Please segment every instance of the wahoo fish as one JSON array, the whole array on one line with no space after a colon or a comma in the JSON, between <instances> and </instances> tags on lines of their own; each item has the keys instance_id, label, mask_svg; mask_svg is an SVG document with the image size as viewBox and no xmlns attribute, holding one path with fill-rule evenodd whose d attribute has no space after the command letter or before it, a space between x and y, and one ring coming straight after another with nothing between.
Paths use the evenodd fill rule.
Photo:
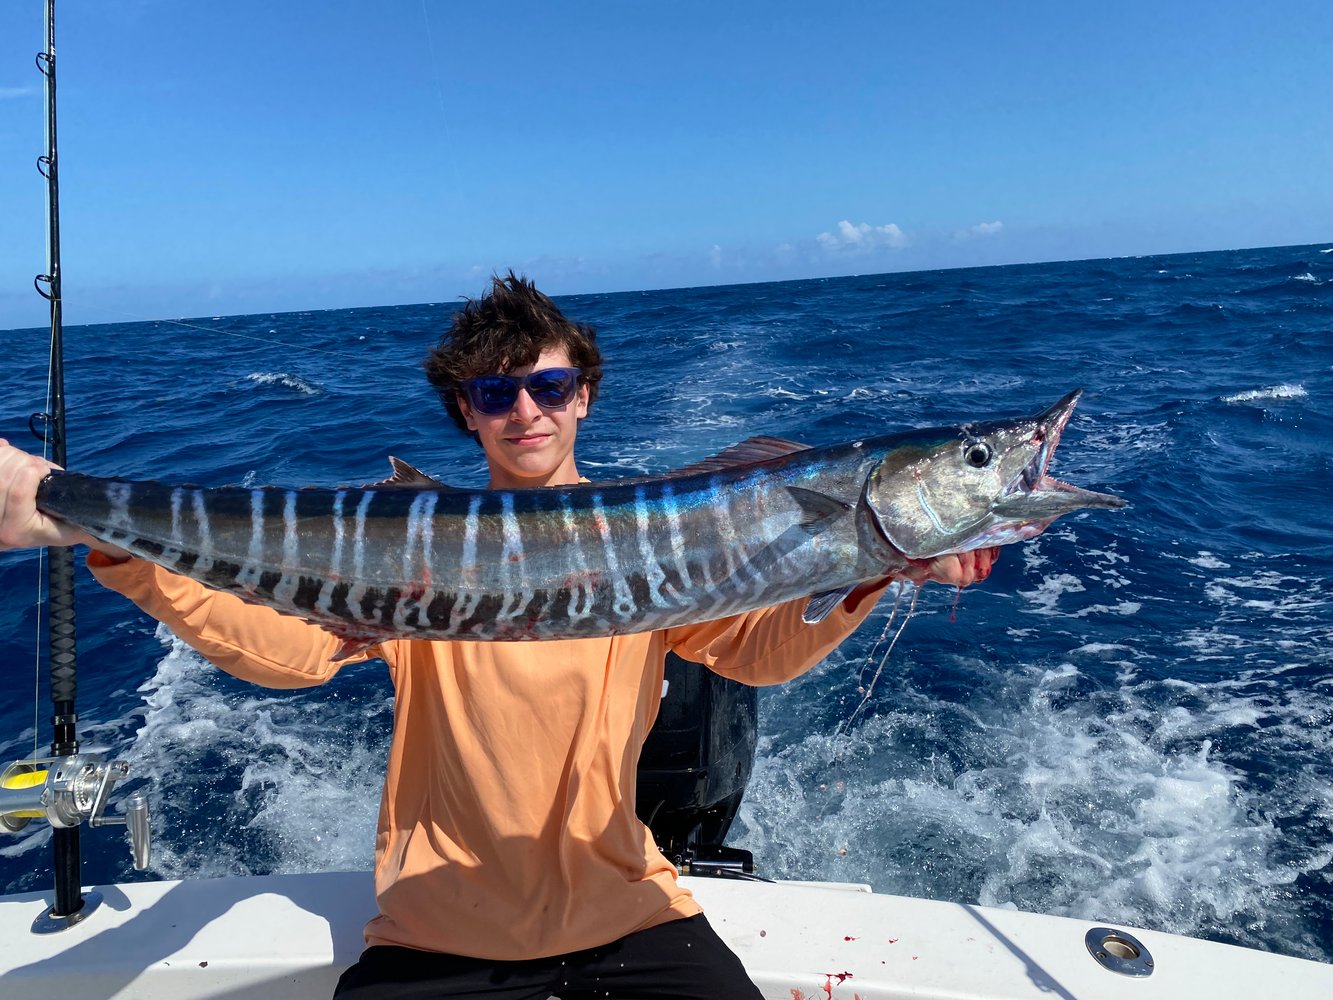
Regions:
<instances>
[{"instance_id":1,"label":"wahoo fish","mask_svg":"<svg viewBox=\"0 0 1333 1000\"><path fill-rule=\"evenodd\" d=\"M655 630L716 619L808 596L806 621L821 620L858 584L900 572L913 561L1034 538L1059 516L1081 509L1122 507L1122 499L1064 484L1046 474L1054 451L1080 397L1077 390L1036 416L908 432L816 448L774 438L754 438L700 463L667 474L559 487L517 490L457 489L394 459L392 479L362 488L196 487L53 472L38 487L39 509L178 574L316 624L342 639L335 660L387 639L500 641L584 638Z\"/></svg>"}]
</instances>

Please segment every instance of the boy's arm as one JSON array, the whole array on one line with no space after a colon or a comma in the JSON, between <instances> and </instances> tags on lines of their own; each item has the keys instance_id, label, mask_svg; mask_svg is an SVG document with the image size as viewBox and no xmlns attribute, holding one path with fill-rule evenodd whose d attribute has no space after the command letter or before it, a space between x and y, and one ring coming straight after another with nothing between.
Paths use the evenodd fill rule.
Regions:
<instances>
[{"instance_id":1,"label":"boy's arm","mask_svg":"<svg viewBox=\"0 0 1333 1000\"><path fill-rule=\"evenodd\" d=\"M217 591L141 559L120 560L97 551L89 553L87 563L97 581L127 597L148 614L166 625L179 637L213 663L234 676L269 688L293 688L319 685L330 679L342 666L380 655L378 647L333 664L329 658L338 645L337 638L315 625L262 606L249 604L232 594Z\"/></svg>"},{"instance_id":2,"label":"boy's arm","mask_svg":"<svg viewBox=\"0 0 1333 1000\"><path fill-rule=\"evenodd\" d=\"M893 579L888 577L857 586L823 621L810 626L802 620L809 598L802 598L776 606L710 622L667 630L667 648L724 676L752 685L777 684L800 675L821 661L863 622ZM904 575L919 584L931 580L962 588L988 576L998 550L991 549L942 557L913 564Z\"/></svg>"},{"instance_id":3,"label":"boy's arm","mask_svg":"<svg viewBox=\"0 0 1333 1000\"><path fill-rule=\"evenodd\" d=\"M868 615L890 582L887 578L853 592L821 622L809 626L802 620L808 597L724 619L670 629L666 635L667 647L682 657L699 663L724 676L750 685L770 685L790 680L810 669L838 646Z\"/></svg>"}]
</instances>

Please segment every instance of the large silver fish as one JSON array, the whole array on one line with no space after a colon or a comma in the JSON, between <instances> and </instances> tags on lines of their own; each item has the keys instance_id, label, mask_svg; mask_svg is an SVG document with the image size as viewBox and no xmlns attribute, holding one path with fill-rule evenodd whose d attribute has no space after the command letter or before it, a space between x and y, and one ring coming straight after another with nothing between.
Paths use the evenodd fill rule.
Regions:
<instances>
[{"instance_id":1,"label":"large silver fish","mask_svg":"<svg viewBox=\"0 0 1333 1000\"><path fill-rule=\"evenodd\" d=\"M395 460L392 480L365 488L201 488L53 473L38 488L39 509L172 571L322 626L343 640L335 659L387 638L518 640L579 638L644 631L715 619L809 595L808 620L820 620L857 584L902 570L911 561L1032 538L1059 516L1079 509L1121 507L1123 500L1064 484L1046 475L1052 454L1081 394L1074 392L1037 416L902 433L817 449L768 437L752 439L700 464L664 475L540 490L452 489Z\"/></svg>"}]
</instances>

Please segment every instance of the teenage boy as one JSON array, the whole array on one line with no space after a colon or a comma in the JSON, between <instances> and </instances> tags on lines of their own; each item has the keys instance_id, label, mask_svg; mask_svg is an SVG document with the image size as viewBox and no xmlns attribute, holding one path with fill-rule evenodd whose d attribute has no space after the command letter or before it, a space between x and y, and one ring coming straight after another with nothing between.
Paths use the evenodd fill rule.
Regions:
<instances>
[{"instance_id":1,"label":"teenage boy","mask_svg":"<svg viewBox=\"0 0 1333 1000\"><path fill-rule=\"evenodd\" d=\"M828 654L868 615L889 579L862 585L817 626L803 623L804 600L703 624L634 635L537 643L387 641L336 664L328 660L339 641L314 625L204 587L42 516L34 507L35 489L50 465L0 443L0 548L83 543L93 547L87 562L99 581L125 595L213 662L234 675L271 688L323 684L342 666L375 657L386 661L395 691L394 728L378 823L374 872L379 912L366 926L367 951L341 976L338 999L431 998L530 1000L597 998L696 1000L759 998L739 961L716 935L634 811L639 750L657 714L667 650L748 684L773 684L798 676ZM573 453L579 424L596 399L603 368L592 328L568 321L549 298L511 272L480 299L468 301L424 364L452 419L485 449L491 489L567 486L581 482ZM909 575L962 587L988 575L994 550L924 562Z\"/></svg>"}]
</instances>

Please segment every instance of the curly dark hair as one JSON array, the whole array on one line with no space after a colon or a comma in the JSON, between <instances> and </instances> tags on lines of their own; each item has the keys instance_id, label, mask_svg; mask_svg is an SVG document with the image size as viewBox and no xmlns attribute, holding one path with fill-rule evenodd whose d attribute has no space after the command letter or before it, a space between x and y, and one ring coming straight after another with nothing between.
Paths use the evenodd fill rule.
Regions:
<instances>
[{"instance_id":1,"label":"curly dark hair","mask_svg":"<svg viewBox=\"0 0 1333 1000\"><path fill-rule=\"evenodd\" d=\"M434 387L454 423L475 440L480 440L467 426L457 398L461 383L476 376L505 372L534 363L546 347L563 347L589 389L589 407L596 398L602 374L602 360L593 327L568 320L553 301L524 276L516 276L511 268L506 277L493 276L490 291L478 299L468 299L452 317L451 324L423 362L428 381Z\"/></svg>"}]
</instances>

